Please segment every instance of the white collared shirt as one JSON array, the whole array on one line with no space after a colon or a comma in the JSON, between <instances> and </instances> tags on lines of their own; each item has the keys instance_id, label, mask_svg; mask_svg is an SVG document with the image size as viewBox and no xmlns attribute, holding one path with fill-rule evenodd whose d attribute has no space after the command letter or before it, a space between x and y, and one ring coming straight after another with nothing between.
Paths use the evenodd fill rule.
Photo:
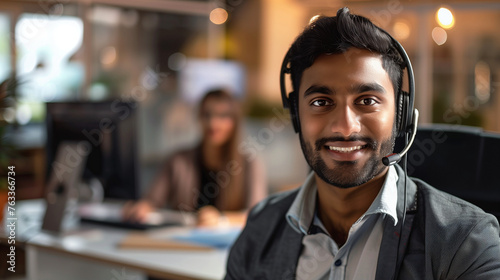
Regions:
<instances>
[{"instance_id":1,"label":"white collared shirt","mask_svg":"<svg viewBox=\"0 0 500 280\"><path fill-rule=\"evenodd\" d=\"M397 184L398 176L395 168L391 165L381 190L367 211L351 226L346 243L340 249L333 239L329 236L327 231L316 214L316 203L317 187L315 183L314 173L310 174L301 188L286 215L288 223L297 231L305 235L302 241L303 249L299 259L296 271L297 279L364 280L375 279L378 257L383 234L383 228L384 220L391 219L395 227L398 221L396 212L397 200ZM317 233L310 233L311 224L323 230Z\"/></svg>"}]
</instances>

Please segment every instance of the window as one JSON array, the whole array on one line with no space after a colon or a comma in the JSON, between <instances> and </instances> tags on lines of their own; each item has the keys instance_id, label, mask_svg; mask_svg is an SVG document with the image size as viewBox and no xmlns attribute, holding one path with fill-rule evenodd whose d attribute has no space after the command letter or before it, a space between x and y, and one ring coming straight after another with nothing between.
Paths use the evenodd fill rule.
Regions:
<instances>
[{"instance_id":1,"label":"window","mask_svg":"<svg viewBox=\"0 0 500 280\"><path fill-rule=\"evenodd\" d=\"M18 114L17 118L19 123L24 124L34 120L42 120L44 115L43 108L43 102L64 100L77 100L84 78L84 67L78 58L83 38L83 24L80 18L69 16L58 16L42 14L25 14L20 16L15 29L16 55L16 72L20 84L18 95L19 101Z\"/></svg>"}]
</instances>

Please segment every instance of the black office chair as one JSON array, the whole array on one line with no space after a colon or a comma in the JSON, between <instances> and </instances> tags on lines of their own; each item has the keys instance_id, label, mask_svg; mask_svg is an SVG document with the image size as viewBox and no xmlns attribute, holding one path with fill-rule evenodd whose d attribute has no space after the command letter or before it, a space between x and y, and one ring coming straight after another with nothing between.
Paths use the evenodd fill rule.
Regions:
<instances>
[{"instance_id":1,"label":"black office chair","mask_svg":"<svg viewBox=\"0 0 500 280\"><path fill-rule=\"evenodd\" d=\"M484 132L481 128L456 125L435 124L419 127L414 143L408 153L408 174L412 176L423 180L437 188L477 205L485 211L495 215L500 221L500 134Z\"/></svg>"}]
</instances>

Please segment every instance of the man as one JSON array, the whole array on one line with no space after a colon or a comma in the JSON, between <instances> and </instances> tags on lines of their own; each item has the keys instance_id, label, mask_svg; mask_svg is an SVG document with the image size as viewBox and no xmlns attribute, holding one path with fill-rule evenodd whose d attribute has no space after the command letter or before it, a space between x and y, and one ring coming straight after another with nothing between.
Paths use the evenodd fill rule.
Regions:
<instances>
[{"instance_id":1,"label":"man","mask_svg":"<svg viewBox=\"0 0 500 280\"><path fill-rule=\"evenodd\" d=\"M500 279L500 238L498 221L491 215L464 201L439 191L419 180L407 178L403 169L396 165L389 167L382 164L382 158L392 153L400 119L395 95L401 90L403 66L391 38L363 17L350 14L347 8L339 9L336 17L322 17L310 24L292 45L288 55L293 88L296 97L289 99L298 116L296 125L305 157L313 171L300 189L268 197L251 211L245 228L231 250L228 261L226 279L405 279ZM406 192L406 204L403 198Z\"/></svg>"}]
</instances>

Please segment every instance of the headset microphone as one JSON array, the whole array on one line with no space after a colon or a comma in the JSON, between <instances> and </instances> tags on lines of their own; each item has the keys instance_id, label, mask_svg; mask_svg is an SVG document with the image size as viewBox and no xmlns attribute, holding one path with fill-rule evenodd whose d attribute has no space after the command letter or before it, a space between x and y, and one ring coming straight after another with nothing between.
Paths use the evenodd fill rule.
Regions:
<instances>
[{"instance_id":1,"label":"headset microphone","mask_svg":"<svg viewBox=\"0 0 500 280\"><path fill-rule=\"evenodd\" d=\"M411 137L407 144L401 152L388 155L382 158L382 161L384 165L389 166L393 165L399 162L404 155L408 152L414 141L416 134L417 130L419 113L417 109L415 108L413 112L413 121L411 133Z\"/></svg>"}]
</instances>

